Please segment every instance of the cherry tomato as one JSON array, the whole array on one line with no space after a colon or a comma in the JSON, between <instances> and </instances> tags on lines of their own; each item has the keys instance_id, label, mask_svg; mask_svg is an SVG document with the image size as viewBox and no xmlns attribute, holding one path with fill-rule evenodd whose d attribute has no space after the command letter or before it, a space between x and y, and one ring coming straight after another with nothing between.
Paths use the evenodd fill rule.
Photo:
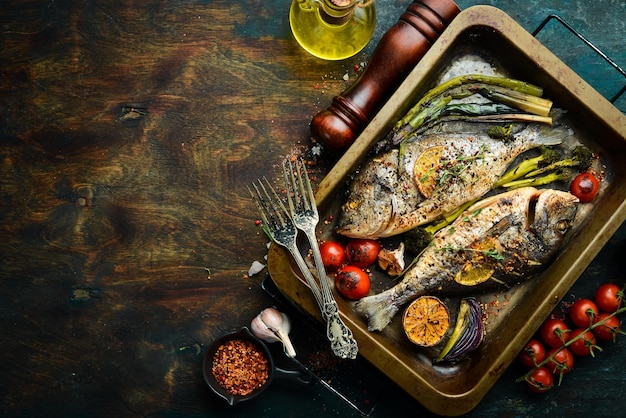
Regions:
<instances>
[{"instance_id":1,"label":"cherry tomato","mask_svg":"<svg viewBox=\"0 0 626 418\"><path fill-rule=\"evenodd\" d=\"M370 280L368 274L359 267L349 265L340 269L335 276L335 285L340 294L345 297L352 300L357 300L367 295L370 289Z\"/></svg>"},{"instance_id":2,"label":"cherry tomato","mask_svg":"<svg viewBox=\"0 0 626 418\"><path fill-rule=\"evenodd\" d=\"M620 329L621 324L619 320L616 316L612 316L605 321L602 325L595 327L592 331L597 338L604 341L614 341L616 336ZM596 322L599 322L604 320L611 315L605 312L598 315Z\"/></svg>"},{"instance_id":3,"label":"cherry tomato","mask_svg":"<svg viewBox=\"0 0 626 418\"><path fill-rule=\"evenodd\" d=\"M559 347L569 340L570 331L564 321L560 319L553 318L545 321L540 329L540 335L542 340L547 346L552 347Z\"/></svg>"},{"instance_id":4,"label":"cherry tomato","mask_svg":"<svg viewBox=\"0 0 626 418\"><path fill-rule=\"evenodd\" d=\"M598 307L601 311L606 312L612 313L618 310L621 306L623 302L623 293L618 285L611 283L607 283L600 286L597 290L595 296L595 301Z\"/></svg>"},{"instance_id":5,"label":"cherry tomato","mask_svg":"<svg viewBox=\"0 0 626 418\"><path fill-rule=\"evenodd\" d=\"M598 309L596 305L592 300L583 298L575 301L571 307L570 306L569 315L572 323L578 327L585 328L589 327L595 320L598 314Z\"/></svg>"},{"instance_id":6,"label":"cherry tomato","mask_svg":"<svg viewBox=\"0 0 626 418\"><path fill-rule=\"evenodd\" d=\"M574 338L581 334L585 334L582 337L570 343L568 347L571 352L576 356L583 357L591 355L596 347L596 339L593 332L589 331L585 328L577 328L571 332L570 336L570 340L574 340Z\"/></svg>"},{"instance_id":7,"label":"cherry tomato","mask_svg":"<svg viewBox=\"0 0 626 418\"><path fill-rule=\"evenodd\" d=\"M342 266L345 261L345 253L344 249L342 245L334 241L324 241L320 246L320 251L323 263L325 267L329 270L333 271L337 269Z\"/></svg>"},{"instance_id":8,"label":"cherry tomato","mask_svg":"<svg viewBox=\"0 0 626 418\"><path fill-rule=\"evenodd\" d=\"M571 352L566 348L562 348L558 352L559 348L553 348L547 353L547 357L554 356L551 361L546 364L547 369L553 374L558 375L563 375L569 373L573 369L574 363L574 357Z\"/></svg>"},{"instance_id":9,"label":"cherry tomato","mask_svg":"<svg viewBox=\"0 0 626 418\"><path fill-rule=\"evenodd\" d=\"M545 358L546 353L544 345L540 341L536 339L531 339L520 353L518 357L519 361L524 365L531 368L542 362Z\"/></svg>"},{"instance_id":10,"label":"cherry tomato","mask_svg":"<svg viewBox=\"0 0 626 418\"><path fill-rule=\"evenodd\" d=\"M570 192L574 195L583 203L587 203L592 201L598 192L599 188L599 182L597 178L592 174L588 172L584 172L575 177L570 186Z\"/></svg>"},{"instance_id":11,"label":"cherry tomato","mask_svg":"<svg viewBox=\"0 0 626 418\"><path fill-rule=\"evenodd\" d=\"M377 260L378 254L381 248L381 244L377 241L369 239L352 239L347 243L345 251L348 263L355 266L363 268L374 264Z\"/></svg>"},{"instance_id":12,"label":"cherry tomato","mask_svg":"<svg viewBox=\"0 0 626 418\"><path fill-rule=\"evenodd\" d=\"M537 393L543 393L549 390L553 387L553 377L549 370L545 367L541 367L536 370L529 376L526 379L527 386L533 391Z\"/></svg>"}]
</instances>

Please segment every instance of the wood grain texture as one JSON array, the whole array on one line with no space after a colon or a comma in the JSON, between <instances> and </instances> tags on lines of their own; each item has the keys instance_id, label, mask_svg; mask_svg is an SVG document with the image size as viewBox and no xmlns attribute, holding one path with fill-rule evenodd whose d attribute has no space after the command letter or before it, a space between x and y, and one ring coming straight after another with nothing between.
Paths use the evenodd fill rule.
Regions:
<instances>
[{"instance_id":1,"label":"wood grain texture","mask_svg":"<svg viewBox=\"0 0 626 418\"><path fill-rule=\"evenodd\" d=\"M275 177L277 163L308 137L308 122L323 94L316 86L326 70L287 40L288 28L281 22L284 37L256 37L244 35L251 18L271 23L269 6L256 2L119 2L111 1L59 2L16 1L2 5L2 75L0 82L2 116L0 172L3 270L0 274L3 353L2 365L4 412L37 412L45 404L61 415L66 411L100 410L117 416L120 410L140 414L166 409L181 392L201 390L197 377L201 349L221 333L247 323L269 300L257 285L261 277L243 278L253 260L263 260L266 240L253 224L257 216L244 185L263 175ZM335 83L335 93L346 86L340 78Z\"/></svg>"},{"instance_id":2,"label":"wood grain texture","mask_svg":"<svg viewBox=\"0 0 626 418\"><path fill-rule=\"evenodd\" d=\"M407 2L380 2L375 38L359 57L340 62L324 62L308 55L292 40L287 20L288 1L226 1L6 0L0 6L0 338L0 416L307 416L334 415L359 416L323 387L303 388L277 382L259 400L234 410L208 392L201 375L201 357L207 345L223 333L247 324L262 308L274 303L259 286L265 274L244 278L252 260L264 260L266 239L253 223L257 216L245 186L263 175L275 180L282 159L310 149L309 121L356 78L353 67L365 61L382 34L406 8ZM556 393L542 402L510 383L515 376L505 375L506 383L492 392L477 414L502 416L552 410L561 403ZM417 404L393 391L388 405L377 408L377 416L424 413ZM617 344L609 350L615 362L602 363L615 373L606 376L599 387L624 387L618 363L624 344ZM610 273L616 277L624 243L624 227L611 246ZM598 392L566 392L568 404L580 398L579 412ZM596 266L589 274L598 282L606 270ZM603 398L619 402L619 391L606 391ZM616 46L623 43L618 30L609 31ZM510 10L521 8L519 2L501 1ZM582 382L592 373L577 372ZM517 17L527 23L523 9ZM462 9L472 3L459 1Z\"/></svg>"}]
</instances>

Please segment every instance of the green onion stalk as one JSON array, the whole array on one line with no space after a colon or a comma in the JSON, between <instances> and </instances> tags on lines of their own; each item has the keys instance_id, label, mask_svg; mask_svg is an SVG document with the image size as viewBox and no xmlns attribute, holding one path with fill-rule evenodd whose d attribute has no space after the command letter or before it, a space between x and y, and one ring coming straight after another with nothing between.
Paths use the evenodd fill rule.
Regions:
<instances>
[{"instance_id":1,"label":"green onion stalk","mask_svg":"<svg viewBox=\"0 0 626 418\"><path fill-rule=\"evenodd\" d=\"M552 101L541 97L543 90L539 87L526 82L504 77L488 76L475 74L456 77L437 86L426 93L397 123L379 148L386 146L396 146L407 141L416 134L445 117L450 117L463 120L482 121L490 122L523 121L551 123L552 119L548 115L552 106ZM455 99L464 99L477 93L492 102L489 103L450 103Z\"/></svg>"}]
</instances>

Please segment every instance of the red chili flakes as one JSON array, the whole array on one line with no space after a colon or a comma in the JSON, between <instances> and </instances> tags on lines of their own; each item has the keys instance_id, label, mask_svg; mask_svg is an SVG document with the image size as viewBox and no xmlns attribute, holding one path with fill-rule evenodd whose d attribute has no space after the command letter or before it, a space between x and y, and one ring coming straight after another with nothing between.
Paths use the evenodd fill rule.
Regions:
<instances>
[{"instance_id":1,"label":"red chili flakes","mask_svg":"<svg viewBox=\"0 0 626 418\"><path fill-rule=\"evenodd\" d=\"M337 372L337 366L341 363L341 359L340 359L332 353L327 350L321 350L311 353L309 356L309 366L314 373L318 375L331 374Z\"/></svg>"},{"instance_id":2,"label":"red chili flakes","mask_svg":"<svg viewBox=\"0 0 626 418\"><path fill-rule=\"evenodd\" d=\"M230 340L221 345L217 350L213 358L212 372L217 381L229 394L237 396L245 396L264 385L268 378L269 374L269 363L263 352L253 343L249 341L237 340Z\"/></svg>"}]
</instances>

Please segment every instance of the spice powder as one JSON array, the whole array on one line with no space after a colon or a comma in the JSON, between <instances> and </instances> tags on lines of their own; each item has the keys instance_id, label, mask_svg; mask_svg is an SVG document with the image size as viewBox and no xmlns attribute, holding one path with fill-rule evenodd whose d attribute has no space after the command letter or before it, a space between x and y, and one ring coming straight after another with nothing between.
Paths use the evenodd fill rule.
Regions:
<instances>
[{"instance_id":1,"label":"spice powder","mask_svg":"<svg viewBox=\"0 0 626 418\"><path fill-rule=\"evenodd\" d=\"M230 340L221 345L217 350L213 358L212 372L219 385L226 390L229 394L239 396L244 396L261 387L267 381L269 374L269 365L266 357L255 344L249 341L237 340Z\"/></svg>"}]
</instances>

